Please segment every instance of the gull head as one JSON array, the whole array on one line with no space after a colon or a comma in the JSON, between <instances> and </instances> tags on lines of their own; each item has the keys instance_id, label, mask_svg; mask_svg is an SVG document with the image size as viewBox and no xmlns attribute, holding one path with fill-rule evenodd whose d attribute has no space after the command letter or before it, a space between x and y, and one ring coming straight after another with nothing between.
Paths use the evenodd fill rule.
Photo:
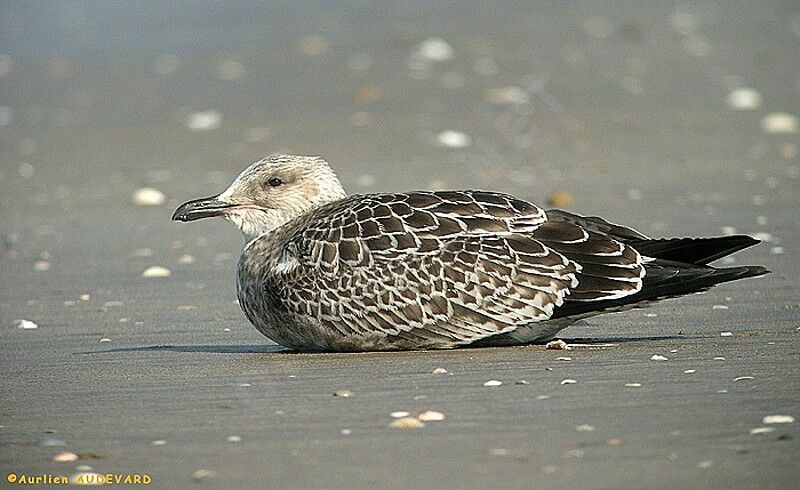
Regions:
<instances>
[{"instance_id":1,"label":"gull head","mask_svg":"<svg viewBox=\"0 0 800 490\"><path fill-rule=\"evenodd\" d=\"M215 196L189 201L178 207L171 219L179 221L191 221L208 217L221 217L235 224L242 232L247 241L269 232L298 217L318 207L345 198L346 194L338 179L328 164L319 157L288 155L274 155L255 162L242 172L225 191Z\"/></svg>"}]
</instances>

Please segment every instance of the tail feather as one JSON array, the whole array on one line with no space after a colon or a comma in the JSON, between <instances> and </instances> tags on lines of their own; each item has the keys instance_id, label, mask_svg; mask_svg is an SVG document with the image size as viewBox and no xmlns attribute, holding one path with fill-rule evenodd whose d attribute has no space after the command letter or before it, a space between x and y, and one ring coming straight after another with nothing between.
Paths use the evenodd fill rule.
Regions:
<instances>
[{"instance_id":1,"label":"tail feather","mask_svg":"<svg viewBox=\"0 0 800 490\"><path fill-rule=\"evenodd\" d=\"M552 318L556 318L576 316L607 311L618 311L646 305L655 301L707 290L717 284L767 274L769 270L760 266L747 266L716 269L712 267L691 265L659 259L646 265L646 273L641 290L635 294L614 300L596 301L567 301L555 311Z\"/></svg>"},{"instance_id":2,"label":"tail feather","mask_svg":"<svg viewBox=\"0 0 800 490\"><path fill-rule=\"evenodd\" d=\"M552 319L571 317L575 319L609 311L617 311L644 306L659 300L706 290L717 284L766 274L771 271L759 266L749 266L725 268L714 268L707 264L738 251L760 243L757 239L744 235L701 238L650 238L630 228L614 224L597 217L586 217L560 210L547 210L549 221L574 223L588 230L606 235L631 247L648 259L644 264L646 273L642 281L642 288L634 294L615 299L603 300L589 300L576 296L573 300L568 296L563 305L555 310Z\"/></svg>"},{"instance_id":3,"label":"tail feather","mask_svg":"<svg viewBox=\"0 0 800 490\"><path fill-rule=\"evenodd\" d=\"M632 240L626 242L645 256L677 262L698 265L706 265L716 260L759 243L761 241L746 235L733 235L720 237L700 238L677 238Z\"/></svg>"}]
</instances>

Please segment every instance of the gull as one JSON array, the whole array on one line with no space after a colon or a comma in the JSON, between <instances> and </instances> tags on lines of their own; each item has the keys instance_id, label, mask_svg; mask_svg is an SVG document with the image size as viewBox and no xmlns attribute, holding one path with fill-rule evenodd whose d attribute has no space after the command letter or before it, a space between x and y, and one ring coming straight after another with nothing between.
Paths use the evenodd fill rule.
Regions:
<instances>
[{"instance_id":1,"label":"gull","mask_svg":"<svg viewBox=\"0 0 800 490\"><path fill-rule=\"evenodd\" d=\"M601 313L620 311L708 289L719 283L766 274L770 271L760 266L714 268L708 263L760 242L746 235L699 238L651 238L629 227L556 209L546 211L527 201L503 193L472 190L347 195L331 166L317 156L273 155L251 164L221 195L185 202L174 212L173 220L188 221L219 216L238 226L246 242L237 265L237 293L240 305L250 324L274 342L297 351L352 351L438 349L471 346L499 346L546 342L575 321Z\"/></svg>"}]
</instances>

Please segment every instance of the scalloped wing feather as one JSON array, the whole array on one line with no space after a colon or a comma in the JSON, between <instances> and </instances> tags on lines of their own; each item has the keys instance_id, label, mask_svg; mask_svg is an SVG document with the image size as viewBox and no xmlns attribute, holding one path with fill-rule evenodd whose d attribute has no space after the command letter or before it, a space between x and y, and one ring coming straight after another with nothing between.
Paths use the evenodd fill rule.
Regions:
<instances>
[{"instance_id":1,"label":"scalloped wing feather","mask_svg":"<svg viewBox=\"0 0 800 490\"><path fill-rule=\"evenodd\" d=\"M283 292L295 312L314 317L343 335L364 335L380 332L394 339L424 335L456 345L514 329L519 325L549 318L577 283L578 264L532 238L532 233L547 220L544 211L529 203L503 194L471 191L353 196L315 214L294 236L292 241L306 272L288 283Z\"/></svg>"}]
</instances>

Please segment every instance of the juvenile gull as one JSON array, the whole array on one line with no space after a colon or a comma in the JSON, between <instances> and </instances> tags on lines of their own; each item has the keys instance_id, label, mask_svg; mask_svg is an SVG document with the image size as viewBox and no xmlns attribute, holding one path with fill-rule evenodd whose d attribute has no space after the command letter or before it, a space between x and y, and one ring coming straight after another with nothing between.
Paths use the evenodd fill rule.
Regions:
<instances>
[{"instance_id":1,"label":"juvenile gull","mask_svg":"<svg viewBox=\"0 0 800 490\"><path fill-rule=\"evenodd\" d=\"M285 347L307 351L349 351L446 348L483 345L510 345L546 341L574 321L603 312L618 311L706 289L724 282L768 273L762 266L715 268L708 263L759 242L744 235L704 238L650 238L632 229L595 217L585 217L559 210L544 210L526 201L497 192L463 191L389 193L348 196L328 164L318 157L279 155L259 160L240 174L223 194L182 204L172 218L184 222L218 215L237 225L247 241L237 265L238 302L250 322L263 334Z\"/></svg>"}]
</instances>

